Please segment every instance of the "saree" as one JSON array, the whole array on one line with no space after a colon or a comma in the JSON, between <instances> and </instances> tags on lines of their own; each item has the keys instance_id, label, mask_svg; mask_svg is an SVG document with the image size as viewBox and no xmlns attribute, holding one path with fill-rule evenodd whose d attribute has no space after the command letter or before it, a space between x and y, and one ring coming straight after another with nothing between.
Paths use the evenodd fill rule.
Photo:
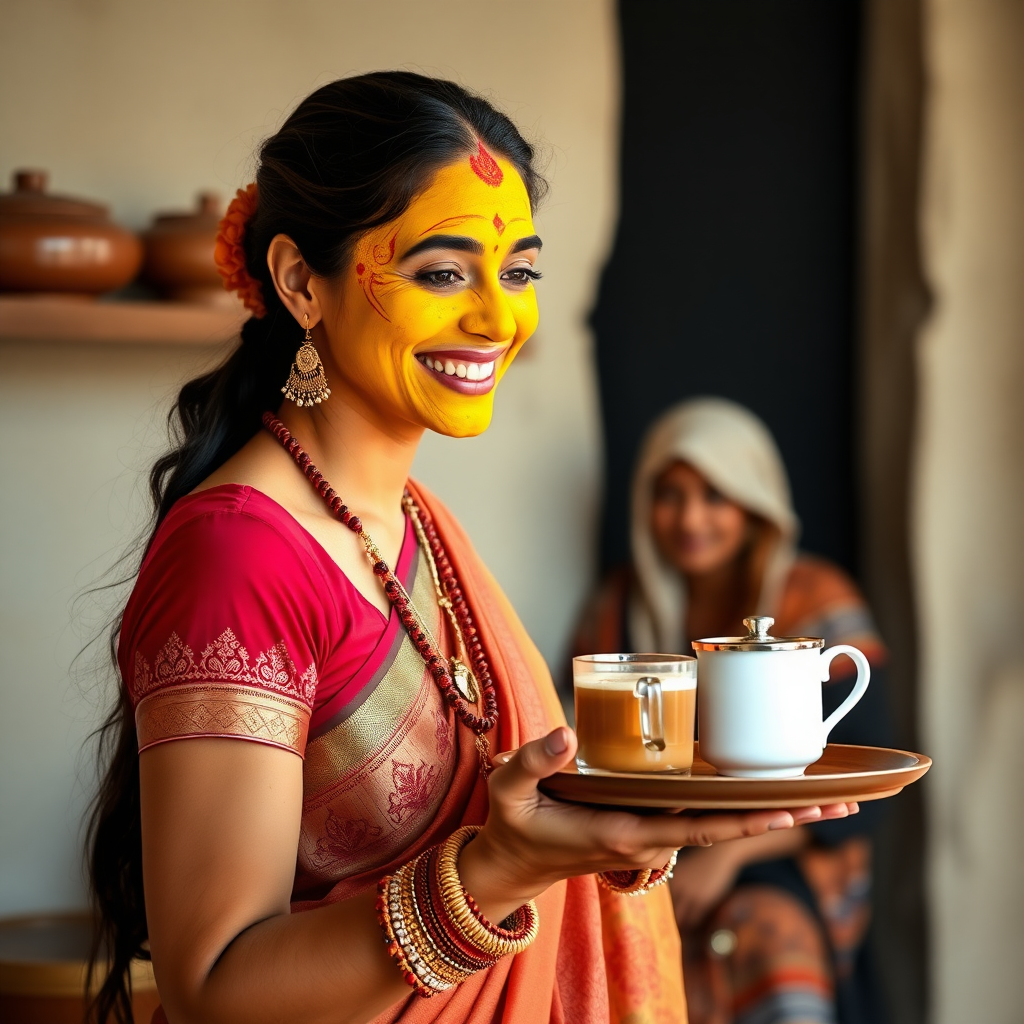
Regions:
<instances>
[{"instance_id":1,"label":"saree","mask_svg":"<svg viewBox=\"0 0 1024 1024\"><path fill-rule=\"evenodd\" d=\"M119 659L136 711L140 747L198 735L225 736L282 746L303 757L303 806L292 910L298 914L373 888L381 877L465 825L486 821L487 795L473 735L450 711L395 615L360 631L368 615L326 552L279 506L252 489L229 486L190 496L176 520L174 509L151 547L126 613ZM602 890L592 874L556 883L538 897L540 935L527 950L426 1001L410 995L377 1018L379 1024L471 1021L568 1024L686 1024L679 939L665 887L636 900ZM484 643L498 694L499 724L489 736L492 752L513 749L564 722L547 667L493 578L450 513L424 487L409 483L414 501L432 518ZM408 533L396 570L435 637L444 637L428 563ZM174 595L173 583L199 574L189 595ZM174 544L191 531L190 542Z\"/></svg>"}]
</instances>

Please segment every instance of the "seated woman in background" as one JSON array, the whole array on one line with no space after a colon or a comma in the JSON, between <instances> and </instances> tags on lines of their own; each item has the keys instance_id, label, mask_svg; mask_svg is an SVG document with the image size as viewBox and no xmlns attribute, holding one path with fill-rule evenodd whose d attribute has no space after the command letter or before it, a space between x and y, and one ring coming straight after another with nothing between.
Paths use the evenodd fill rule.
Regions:
<instances>
[{"instance_id":1,"label":"seated woman in background","mask_svg":"<svg viewBox=\"0 0 1024 1024\"><path fill-rule=\"evenodd\" d=\"M853 582L836 565L796 550L798 529L782 459L766 426L746 409L723 399L701 398L678 404L653 425L642 448L632 490L631 566L613 573L591 601L575 638L574 653L645 651L692 654L690 642L701 637L742 634L744 615L773 615L775 636L810 635L859 647L871 662L872 682L864 698L830 735L831 742L882 744L887 740L881 666L885 653L864 601ZM878 1021L863 942L869 921L871 803L855 818L682 851L671 887L684 947L684 973L691 1024ZM841 655L823 692L826 716L846 697L855 667Z\"/></svg>"}]
</instances>

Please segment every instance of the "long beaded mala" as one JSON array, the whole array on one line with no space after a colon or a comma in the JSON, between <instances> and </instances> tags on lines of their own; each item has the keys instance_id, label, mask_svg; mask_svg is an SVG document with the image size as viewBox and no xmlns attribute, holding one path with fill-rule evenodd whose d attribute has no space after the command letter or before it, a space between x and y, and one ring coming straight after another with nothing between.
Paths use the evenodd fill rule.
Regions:
<instances>
[{"instance_id":1,"label":"long beaded mala","mask_svg":"<svg viewBox=\"0 0 1024 1024\"><path fill-rule=\"evenodd\" d=\"M488 775L491 768L490 753L485 734L493 730L498 718L497 696L487 657L463 593L430 516L416 505L408 491L403 495L403 507L412 520L419 541L428 555L441 608L449 615L460 648L470 662L468 668L456 657L445 659L425 624L421 621L405 588L385 561L358 517L351 512L286 427L272 412L266 412L262 419L264 426L280 442L324 500L333 516L361 538L372 567L411 641L424 660L443 697L459 718L475 735L483 775ZM476 715L469 704L482 701L483 715ZM461 692L457 680L464 683L466 692Z\"/></svg>"}]
</instances>

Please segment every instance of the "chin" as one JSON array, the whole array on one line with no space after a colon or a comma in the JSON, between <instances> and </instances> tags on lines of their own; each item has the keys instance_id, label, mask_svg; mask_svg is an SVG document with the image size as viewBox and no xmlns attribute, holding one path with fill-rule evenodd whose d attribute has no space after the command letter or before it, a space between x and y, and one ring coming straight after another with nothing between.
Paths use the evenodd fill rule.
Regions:
<instances>
[{"instance_id":1,"label":"chin","mask_svg":"<svg viewBox=\"0 0 1024 1024\"><path fill-rule=\"evenodd\" d=\"M488 395L486 401L474 403L476 408L464 409L461 415L442 415L436 407L426 425L433 431L442 435L457 438L465 438L478 436L486 431L491 424L493 413L493 402Z\"/></svg>"}]
</instances>

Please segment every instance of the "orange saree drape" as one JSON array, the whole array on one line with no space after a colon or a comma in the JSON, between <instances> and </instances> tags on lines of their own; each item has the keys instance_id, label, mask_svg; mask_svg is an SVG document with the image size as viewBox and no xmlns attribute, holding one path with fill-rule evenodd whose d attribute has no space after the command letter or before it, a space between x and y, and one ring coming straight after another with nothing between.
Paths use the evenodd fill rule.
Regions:
<instances>
[{"instance_id":1,"label":"orange saree drape","mask_svg":"<svg viewBox=\"0 0 1024 1024\"><path fill-rule=\"evenodd\" d=\"M461 1024L480 1021L508 1024L686 1024L686 1011L682 983L680 944L667 887L661 887L641 898L620 897L602 890L591 874L554 885L539 897L540 934L530 949L470 978L454 989L427 1000L411 996L376 1019L375 1024ZM501 590L448 510L420 484L409 484L414 498L432 517L484 642L499 695L500 720L490 739L493 752L515 749L565 721L546 665ZM453 781L431 827L393 863L378 866L340 881L321 901L294 904L297 911L350 897L376 884L380 877L465 824L483 824L487 813L487 788L479 773L477 754L469 732L460 725L458 761Z\"/></svg>"}]
</instances>

